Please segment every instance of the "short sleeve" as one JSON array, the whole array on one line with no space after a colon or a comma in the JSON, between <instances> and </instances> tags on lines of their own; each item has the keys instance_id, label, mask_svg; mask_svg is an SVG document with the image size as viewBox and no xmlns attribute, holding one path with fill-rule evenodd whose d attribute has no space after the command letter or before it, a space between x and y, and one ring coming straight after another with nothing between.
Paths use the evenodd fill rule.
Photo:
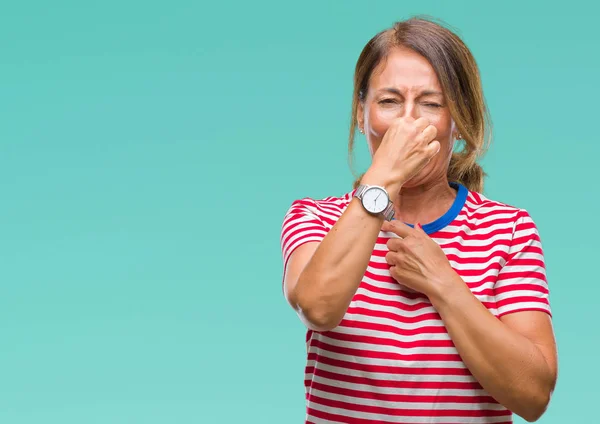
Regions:
<instances>
[{"instance_id":1,"label":"short sleeve","mask_svg":"<svg viewBox=\"0 0 600 424\"><path fill-rule=\"evenodd\" d=\"M542 311L552 315L549 300L549 288L547 279L545 263L541 240L535 223L526 210L520 210L514 225L513 237L506 261L499 273L494 289L495 298L499 317L509 313L524 311Z\"/></svg>"},{"instance_id":2,"label":"short sleeve","mask_svg":"<svg viewBox=\"0 0 600 424\"><path fill-rule=\"evenodd\" d=\"M310 199L302 199L294 201L286 213L282 224L281 233L281 245L283 260L283 269L285 274L288 261L292 253L300 246L308 242L321 242L327 233L327 228L317 214L318 210L314 200Z\"/></svg>"}]
</instances>

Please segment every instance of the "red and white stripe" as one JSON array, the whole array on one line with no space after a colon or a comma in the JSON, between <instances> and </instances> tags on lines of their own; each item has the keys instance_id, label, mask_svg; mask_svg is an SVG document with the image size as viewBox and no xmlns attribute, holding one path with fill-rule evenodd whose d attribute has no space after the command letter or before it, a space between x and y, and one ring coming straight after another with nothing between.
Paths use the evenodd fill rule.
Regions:
<instances>
[{"instance_id":1,"label":"red and white stripe","mask_svg":"<svg viewBox=\"0 0 600 424\"><path fill-rule=\"evenodd\" d=\"M306 331L307 359L305 370L307 423L435 423L439 424L496 423L512 423L512 414L486 393L473 377L460 358L439 316L427 298L402 286L391 277L385 259L387 241L395 235L381 232L379 236L363 279L340 325L331 331L323 332ZM526 211L490 200L478 193L470 192L459 215L446 227L430 235L443 249L452 265L479 300L497 317L516 311L535 310L551 313L541 242L534 222ZM351 192L341 197L333 197L317 200L307 198L295 201L287 212L282 227L281 240L284 268L293 250L306 242L322 240L353 198Z\"/></svg>"}]
</instances>

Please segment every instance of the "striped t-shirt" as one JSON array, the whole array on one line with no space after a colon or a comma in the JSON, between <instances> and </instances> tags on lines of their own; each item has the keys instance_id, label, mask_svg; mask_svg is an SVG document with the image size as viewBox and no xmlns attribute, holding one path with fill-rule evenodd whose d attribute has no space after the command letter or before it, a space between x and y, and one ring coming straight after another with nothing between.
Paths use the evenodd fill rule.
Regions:
<instances>
[{"instance_id":1,"label":"striped t-shirt","mask_svg":"<svg viewBox=\"0 0 600 424\"><path fill-rule=\"evenodd\" d=\"M391 277L385 259L387 240L395 234L381 232L378 237L368 267L341 323L331 331L319 332L308 330L306 336L307 360L305 369L306 423L512 423L512 413L493 399L477 382L463 363L439 315L425 296L407 289ZM458 192L451 208L438 220L423 226L424 231L441 246L452 266L487 309L497 317L517 311L536 310L551 314L542 246L536 226L527 211L491 200L458 184L451 184ZM303 243L322 240L349 204L354 194L353 190L340 197L329 197L319 200L304 198L293 202L283 221L281 237L284 271L291 253Z\"/></svg>"}]
</instances>

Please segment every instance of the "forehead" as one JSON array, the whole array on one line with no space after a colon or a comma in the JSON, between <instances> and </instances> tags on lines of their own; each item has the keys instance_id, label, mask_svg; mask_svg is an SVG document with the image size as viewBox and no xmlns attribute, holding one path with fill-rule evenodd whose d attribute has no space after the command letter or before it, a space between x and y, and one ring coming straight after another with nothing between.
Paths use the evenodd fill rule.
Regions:
<instances>
[{"instance_id":1,"label":"forehead","mask_svg":"<svg viewBox=\"0 0 600 424\"><path fill-rule=\"evenodd\" d=\"M407 90L411 91L418 90L432 90L441 91L441 87L436 74L432 66L424 57L413 51L406 48L398 47L391 50L389 54L374 70L370 80L370 89L376 90L387 87L391 87L399 89L403 91Z\"/></svg>"}]
</instances>

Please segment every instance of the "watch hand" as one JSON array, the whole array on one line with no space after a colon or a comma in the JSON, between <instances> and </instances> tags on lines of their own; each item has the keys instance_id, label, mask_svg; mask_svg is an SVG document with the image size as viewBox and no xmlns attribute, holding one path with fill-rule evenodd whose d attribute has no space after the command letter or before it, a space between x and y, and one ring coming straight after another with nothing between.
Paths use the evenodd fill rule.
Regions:
<instances>
[{"instance_id":1,"label":"watch hand","mask_svg":"<svg viewBox=\"0 0 600 424\"><path fill-rule=\"evenodd\" d=\"M377 201L382 194L380 191L375 200L376 205L377 203Z\"/></svg>"}]
</instances>

